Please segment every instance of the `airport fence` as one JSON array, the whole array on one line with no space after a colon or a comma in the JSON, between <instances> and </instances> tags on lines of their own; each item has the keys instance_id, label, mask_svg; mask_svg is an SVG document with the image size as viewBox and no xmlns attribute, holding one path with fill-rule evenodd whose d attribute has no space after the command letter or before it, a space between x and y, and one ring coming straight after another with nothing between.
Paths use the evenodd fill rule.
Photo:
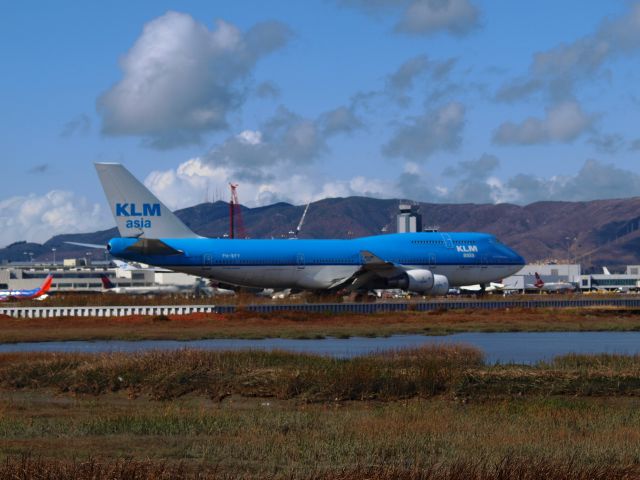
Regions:
<instances>
[{"instance_id":1,"label":"airport fence","mask_svg":"<svg viewBox=\"0 0 640 480\"><path fill-rule=\"evenodd\" d=\"M233 313L238 310L260 313L269 313L298 311L307 313L330 314L369 314L391 312L414 311L424 312L441 310L480 309L497 309L572 308L603 307L640 308L640 298L594 298L592 299L576 299L486 300L452 300L444 299L417 303L399 302L307 304L261 304L240 306L230 305L177 305L143 306L25 307L0 307L0 314L17 318L93 317L119 317L135 315L149 316L164 315L186 315L198 313L215 313L220 314Z\"/></svg>"}]
</instances>

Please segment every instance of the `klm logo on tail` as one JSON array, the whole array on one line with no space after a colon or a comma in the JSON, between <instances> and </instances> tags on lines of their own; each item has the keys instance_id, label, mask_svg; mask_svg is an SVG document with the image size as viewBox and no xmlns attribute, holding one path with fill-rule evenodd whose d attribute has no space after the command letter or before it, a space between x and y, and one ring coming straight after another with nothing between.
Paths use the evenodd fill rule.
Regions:
<instances>
[{"instance_id":1,"label":"klm logo on tail","mask_svg":"<svg viewBox=\"0 0 640 480\"><path fill-rule=\"evenodd\" d=\"M126 221L126 228L151 228L152 224L151 220L142 217L157 217L161 216L161 207L159 203L143 203L141 207L134 203L115 203L115 213L117 217L139 217L135 220L131 219Z\"/></svg>"},{"instance_id":2,"label":"klm logo on tail","mask_svg":"<svg viewBox=\"0 0 640 480\"><path fill-rule=\"evenodd\" d=\"M153 216L161 216L161 208L159 203L143 203L141 211L138 206L134 203L116 203L116 216L132 217Z\"/></svg>"}]
</instances>

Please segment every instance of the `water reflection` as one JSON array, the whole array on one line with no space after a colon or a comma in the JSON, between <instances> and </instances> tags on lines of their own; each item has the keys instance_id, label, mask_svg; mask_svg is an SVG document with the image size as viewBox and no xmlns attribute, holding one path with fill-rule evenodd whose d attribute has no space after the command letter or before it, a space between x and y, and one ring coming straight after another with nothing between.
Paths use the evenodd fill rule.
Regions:
<instances>
[{"instance_id":1,"label":"water reflection","mask_svg":"<svg viewBox=\"0 0 640 480\"><path fill-rule=\"evenodd\" d=\"M477 347L484 352L488 363L533 363L567 353L611 353L640 354L640 332L554 332L538 333L521 332L517 333L463 333L440 337L433 337L418 335L400 335L383 338L370 338L356 337L345 339L330 338L313 340L269 339L256 340L222 339L183 341L161 340L126 341L76 341L54 342L30 342L10 344L0 344L0 352L83 352L87 353L138 352L152 350L173 350L185 348L215 350L263 349L268 350L278 349L296 352L311 353L341 358L347 358L380 351L416 347L432 344L463 343Z\"/></svg>"}]
</instances>

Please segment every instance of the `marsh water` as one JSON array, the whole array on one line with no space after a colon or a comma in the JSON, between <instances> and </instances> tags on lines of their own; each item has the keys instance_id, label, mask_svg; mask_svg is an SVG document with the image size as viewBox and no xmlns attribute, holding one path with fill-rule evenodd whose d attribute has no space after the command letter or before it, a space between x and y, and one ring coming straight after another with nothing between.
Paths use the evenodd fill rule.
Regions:
<instances>
[{"instance_id":1,"label":"marsh water","mask_svg":"<svg viewBox=\"0 0 640 480\"><path fill-rule=\"evenodd\" d=\"M443 336L401 335L376 338L361 337L312 339L282 339L278 338L256 339L219 339L178 341L174 340L106 341L67 341L0 344L0 353L15 352L80 352L89 353L140 352L152 350L175 350L185 348L211 350L241 350L245 349L282 350L346 358L384 351L438 344L464 344L474 346L482 350L488 363L518 363L529 364L551 359L556 356L571 353L595 354L602 353L640 354L640 332L519 332L515 333L462 333Z\"/></svg>"}]
</instances>

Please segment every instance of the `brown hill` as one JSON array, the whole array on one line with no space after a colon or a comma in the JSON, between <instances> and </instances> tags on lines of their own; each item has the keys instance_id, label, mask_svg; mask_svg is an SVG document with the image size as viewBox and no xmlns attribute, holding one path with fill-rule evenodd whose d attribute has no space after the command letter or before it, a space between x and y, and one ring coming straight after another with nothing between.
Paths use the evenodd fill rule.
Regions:
<instances>
[{"instance_id":1,"label":"brown hill","mask_svg":"<svg viewBox=\"0 0 640 480\"><path fill-rule=\"evenodd\" d=\"M587 267L594 265L620 266L640 262L640 197L584 202L539 202L525 206L506 204L492 205L419 203L424 225L438 225L442 231L476 231L492 233L519 252L529 261L578 261ZM311 204L300 238L345 238L379 234L384 231L395 232L395 216L399 201L355 197L325 199ZM248 235L253 238L285 238L290 230L294 230L304 210L304 206L294 206L284 202L257 208L243 208L244 224ZM114 229L94 233L56 236L42 245L20 243L0 250L0 260L24 260L26 249L34 253L36 259L51 258L51 247L57 247L59 257L86 254L86 249L67 246L64 241L103 243L117 234ZM222 237L229 229L228 205L223 202L202 204L176 212L195 232L211 237Z\"/></svg>"}]
</instances>

